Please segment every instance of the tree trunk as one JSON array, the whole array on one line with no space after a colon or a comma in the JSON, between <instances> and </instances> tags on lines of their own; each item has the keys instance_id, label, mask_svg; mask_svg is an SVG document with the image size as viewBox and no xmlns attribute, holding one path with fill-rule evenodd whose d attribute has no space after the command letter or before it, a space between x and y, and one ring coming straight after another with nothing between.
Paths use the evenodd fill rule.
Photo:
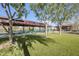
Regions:
<instances>
[{"instance_id":1,"label":"tree trunk","mask_svg":"<svg viewBox=\"0 0 79 59\"><path fill-rule=\"evenodd\" d=\"M62 26L60 24L59 26L59 34L61 35L62 30Z\"/></svg>"},{"instance_id":2,"label":"tree trunk","mask_svg":"<svg viewBox=\"0 0 79 59\"><path fill-rule=\"evenodd\" d=\"M12 25L12 20L10 18L9 23L9 29L8 27L9 33L9 37L10 43L14 44L13 34Z\"/></svg>"},{"instance_id":3,"label":"tree trunk","mask_svg":"<svg viewBox=\"0 0 79 59\"><path fill-rule=\"evenodd\" d=\"M25 42L22 43L22 47L24 55L25 56L30 56L28 49L28 48L25 44Z\"/></svg>"},{"instance_id":4,"label":"tree trunk","mask_svg":"<svg viewBox=\"0 0 79 59\"><path fill-rule=\"evenodd\" d=\"M47 39L47 24L45 24L45 35Z\"/></svg>"},{"instance_id":5,"label":"tree trunk","mask_svg":"<svg viewBox=\"0 0 79 59\"><path fill-rule=\"evenodd\" d=\"M1 23L0 22L0 26L1 24L2 26L7 33L9 33L5 26Z\"/></svg>"}]
</instances>

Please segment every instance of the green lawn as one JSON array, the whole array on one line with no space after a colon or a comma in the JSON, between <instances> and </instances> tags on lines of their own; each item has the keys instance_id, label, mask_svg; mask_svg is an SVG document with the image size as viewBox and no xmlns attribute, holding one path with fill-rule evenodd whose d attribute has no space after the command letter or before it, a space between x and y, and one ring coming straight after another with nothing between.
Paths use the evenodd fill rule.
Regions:
<instances>
[{"instance_id":1,"label":"green lawn","mask_svg":"<svg viewBox=\"0 0 79 59\"><path fill-rule=\"evenodd\" d=\"M47 39L43 39L39 37L36 35L32 36L34 35L30 36L29 37L29 38L32 37L30 41L32 43L32 47L29 47L29 51L31 56L79 56L79 35L73 34L64 34L64 33L60 36L59 34L51 33L52 34L48 34L48 38ZM13 47L9 48L8 48L0 50L0 55L17 55L15 56L19 55L23 55L23 52L20 50L19 50L18 46L17 48ZM12 50L11 49L11 48L15 50L14 51ZM40 35L43 36L43 34Z\"/></svg>"}]
</instances>

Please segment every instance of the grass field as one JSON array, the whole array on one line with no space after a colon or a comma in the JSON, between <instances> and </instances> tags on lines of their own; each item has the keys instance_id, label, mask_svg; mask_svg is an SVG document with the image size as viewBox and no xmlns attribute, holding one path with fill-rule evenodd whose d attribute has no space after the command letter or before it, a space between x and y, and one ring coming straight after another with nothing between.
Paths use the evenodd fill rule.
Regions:
<instances>
[{"instance_id":1,"label":"grass field","mask_svg":"<svg viewBox=\"0 0 79 59\"><path fill-rule=\"evenodd\" d=\"M48 34L48 38L44 40L42 40L42 38L35 36L30 36L28 37L32 37L30 41L31 42L32 42L32 47L30 47L28 48L31 56L79 56L79 35L73 34L67 34L63 33L60 37L60 35L55 33L50 33L52 34ZM18 48L12 47L11 48L7 48L3 49L0 50L0 55L7 55L5 56L10 55L11 56L12 55L16 56L21 55L23 55L23 52L17 47ZM43 36L43 34L40 35ZM33 40L34 40L36 41L32 41ZM15 50L12 50L13 49Z\"/></svg>"}]
</instances>

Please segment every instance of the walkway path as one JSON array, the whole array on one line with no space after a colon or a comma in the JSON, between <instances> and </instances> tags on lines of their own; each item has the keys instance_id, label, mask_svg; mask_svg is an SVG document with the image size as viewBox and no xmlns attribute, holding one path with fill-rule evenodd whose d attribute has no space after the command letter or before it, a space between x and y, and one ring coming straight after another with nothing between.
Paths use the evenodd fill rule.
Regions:
<instances>
[{"instance_id":1,"label":"walkway path","mask_svg":"<svg viewBox=\"0 0 79 59\"><path fill-rule=\"evenodd\" d=\"M0 50L5 48L9 48L10 46L9 42L5 42L5 43L0 44Z\"/></svg>"}]
</instances>

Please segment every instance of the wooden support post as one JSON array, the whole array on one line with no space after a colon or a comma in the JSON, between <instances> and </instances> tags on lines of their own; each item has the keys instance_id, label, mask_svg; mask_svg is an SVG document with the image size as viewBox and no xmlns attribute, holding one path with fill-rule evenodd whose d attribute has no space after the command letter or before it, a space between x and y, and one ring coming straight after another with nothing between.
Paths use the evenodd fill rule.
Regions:
<instances>
[{"instance_id":1,"label":"wooden support post","mask_svg":"<svg viewBox=\"0 0 79 59\"><path fill-rule=\"evenodd\" d=\"M25 33L25 27L23 25L23 33Z\"/></svg>"},{"instance_id":2,"label":"wooden support post","mask_svg":"<svg viewBox=\"0 0 79 59\"><path fill-rule=\"evenodd\" d=\"M29 25L29 31L31 29Z\"/></svg>"},{"instance_id":3,"label":"wooden support post","mask_svg":"<svg viewBox=\"0 0 79 59\"><path fill-rule=\"evenodd\" d=\"M32 28L33 30L34 32L34 27Z\"/></svg>"}]
</instances>

